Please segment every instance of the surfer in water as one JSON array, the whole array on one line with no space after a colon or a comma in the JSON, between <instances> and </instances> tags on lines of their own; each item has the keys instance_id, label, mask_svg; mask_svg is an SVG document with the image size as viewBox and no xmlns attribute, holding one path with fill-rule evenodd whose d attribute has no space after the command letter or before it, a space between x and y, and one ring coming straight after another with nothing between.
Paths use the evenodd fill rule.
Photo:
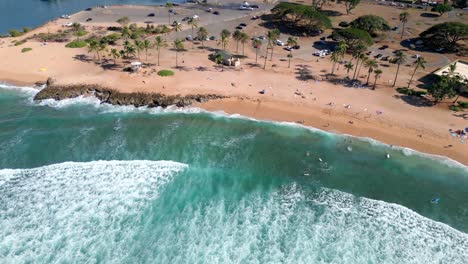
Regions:
<instances>
[{"instance_id":1,"label":"surfer in water","mask_svg":"<svg viewBox=\"0 0 468 264\"><path fill-rule=\"evenodd\" d=\"M440 202L440 198L436 197L431 199L431 203L436 203L436 204Z\"/></svg>"}]
</instances>

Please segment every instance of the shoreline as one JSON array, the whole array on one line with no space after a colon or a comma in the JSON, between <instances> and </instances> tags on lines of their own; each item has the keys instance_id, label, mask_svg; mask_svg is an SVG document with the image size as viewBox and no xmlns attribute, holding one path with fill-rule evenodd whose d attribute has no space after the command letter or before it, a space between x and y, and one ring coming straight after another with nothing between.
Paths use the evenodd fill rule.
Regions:
<instances>
[{"instance_id":1,"label":"shoreline","mask_svg":"<svg viewBox=\"0 0 468 264\"><path fill-rule=\"evenodd\" d=\"M328 109L312 108L299 105L292 105L286 102L261 100L237 96L225 97L219 95L207 94L202 96L203 100L193 99L184 103L185 98L199 95L185 95L180 97L183 104L179 104L179 108L188 107L194 107L202 109L213 114L221 112L227 116L238 115L242 118L251 119L255 121L279 123L284 122L301 126L308 129L318 130L339 135L355 137L361 140L371 141L375 140L390 147L406 148L438 159L442 161L446 158L463 166L468 166L468 158L464 153L463 146L456 145L451 148L440 148L441 144L450 144L457 139L436 137L424 132L420 138L418 132L410 128L396 127L397 123L389 123L385 127L381 122L378 126L375 120L357 116L351 116L345 112L336 109ZM146 106L151 107L162 106L156 104L148 105L136 100L142 93L125 93L125 101L113 100L105 100L103 96L99 97L92 91L87 91L80 94L67 92L68 93L57 94L57 87L49 86L54 89L51 97L42 97L34 100L52 99L59 100L76 98L80 96L94 96L103 103L118 106L130 105L136 107ZM27 82L1 80L5 85L22 86ZM172 101L174 96L162 95L164 100L170 97ZM163 109L170 106L162 104ZM30 87L35 85L29 82ZM100 87L96 89L109 89ZM160 96L155 94L148 96ZM353 124L349 123L352 118Z\"/></svg>"}]
</instances>

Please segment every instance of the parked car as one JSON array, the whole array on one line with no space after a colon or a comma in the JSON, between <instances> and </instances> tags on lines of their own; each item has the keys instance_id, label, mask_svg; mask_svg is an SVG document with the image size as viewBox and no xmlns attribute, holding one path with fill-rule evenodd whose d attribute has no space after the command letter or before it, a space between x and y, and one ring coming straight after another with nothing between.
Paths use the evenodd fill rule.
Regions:
<instances>
[{"instance_id":1,"label":"parked car","mask_svg":"<svg viewBox=\"0 0 468 264\"><path fill-rule=\"evenodd\" d=\"M248 26L247 25L246 23L240 23L239 26L244 27Z\"/></svg>"},{"instance_id":2,"label":"parked car","mask_svg":"<svg viewBox=\"0 0 468 264\"><path fill-rule=\"evenodd\" d=\"M267 38L264 36L259 36L258 38L261 40L265 40Z\"/></svg>"},{"instance_id":3,"label":"parked car","mask_svg":"<svg viewBox=\"0 0 468 264\"><path fill-rule=\"evenodd\" d=\"M380 59L383 61L388 61L389 57L390 56L385 56Z\"/></svg>"},{"instance_id":4,"label":"parked car","mask_svg":"<svg viewBox=\"0 0 468 264\"><path fill-rule=\"evenodd\" d=\"M211 8L209 8L205 11L211 13L213 9Z\"/></svg>"},{"instance_id":5,"label":"parked car","mask_svg":"<svg viewBox=\"0 0 468 264\"><path fill-rule=\"evenodd\" d=\"M220 15L219 11L214 11L213 14L216 15Z\"/></svg>"},{"instance_id":6,"label":"parked car","mask_svg":"<svg viewBox=\"0 0 468 264\"><path fill-rule=\"evenodd\" d=\"M252 20L256 20L260 18L258 16L254 16L250 19Z\"/></svg>"},{"instance_id":7,"label":"parked car","mask_svg":"<svg viewBox=\"0 0 468 264\"><path fill-rule=\"evenodd\" d=\"M242 30L243 28L244 27L238 26L234 29Z\"/></svg>"},{"instance_id":8,"label":"parked car","mask_svg":"<svg viewBox=\"0 0 468 264\"><path fill-rule=\"evenodd\" d=\"M377 59L383 57L383 55L382 54L378 54L373 57Z\"/></svg>"},{"instance_id":9,"label":"parked car","mask_svg":"<svg viewBox=\"0 0 468 264\"><path fill-rule=\"evenodd\" d=\"M92 11L92 8L90 7L88 8L86 8L85 11Z\"/></svg>"},{"instance_id":10,"label":"parked car","mask_svg":"<svg viewBox=\"0 0 468 264\"><path fill-rule=\"evenodd\" d=\"M146 16L150 17L154 17L155 15L155 13L150 13Z\"/></svg>"},{"instance_id":11,"label":"parked car","mask_svg":"<svg viewBox=\"0 0 468 264\"><path fill-rule=\"evenodd\" d=\"M253 11L253 8L249 6L241 5L239 8L239 10L242 10Z\"/></svg>"},{"instance_id":12,"label":"parked car","mask_svg":"<svg viewBox=\"0 0 468 264\"><path fill-rule=\"evenodd\" d=\"M215 36L211 36L210 35L209 40L216 40L216 37Z\"/></svg>"},{"instance_id":13,"label":"parked car","mask_svg":"<svg viewBox=\"0 0 468 264\"><path fill-rule=\"evenodd\" d=\"M440 52L446 49L442 47L439 48L436 48L435 50L436 52Z\"/></svg>"},{"instance_id":14,"label":"parked car","mask_svg":"<svg viewBox=\"0 0 468 264\"><path fill-rule=\"evenodd\" d=\"M87 17L86 22L88 22L92 21L92 18L88 18Z\"/></svg>"},{"instance_id":15,"label":"parked car","mask_svg":"<svg viewBox=\"0 0 468 264\"><path fill-rule=\"evenodd\" d=\"M300 49L300 45L295 45L292 47L296 50Z\"/></svg>"},{"instance_id":16,"label":"parked car","mask_svg":"<svg viewBox=\"0 0 468 264\"><path fill-rule=\"evenodd\" d=\"M181 20L183 21L187 21L191 18L189 17L185 17Z\"/></svg>"},{"instance_id":17,"label":"parked car","mask_svg":"<svg viewBox=\"0 0 468 264\"><path fill-rule=\"evenodd\" d=\"M284 42L280 40L277 39L276 42L277 45L280 46L284 46Z\"/></svg>"},{"instance_id":18,"label":"parked car","mask_svg":"<svg viewBox=\"0 0 468 264\"><path fill-rule=\"evenodd\" d=\"M398 28L400 27L396 26L391 29L394 31L398 30Z\"/></svg>"},{"instance_id":19,"label":"parked car","mask_svg":"<svg viewBox=\"0 0 468 264\"><path fill-rule=\"evenodd\" d=\"M257 5L250 5L250 7L255 8L259 8L259 6Z\"/></svg>"},{"instance_id":20,"label":"parked car","mask_svg":"<svg viewBox=\"0 0 468 264\"><path fill-rule=\"evenodd\" d=\"M195 20L198 20L199 18L199 16L197 15L193 15L191 18Z\"/></svg>"},{"instance_id":21,"label":"parked car","mask_svg":"<svg viewBox=\"0 0 468 264\"><path fill-rule=\"evenodd\" d=\"M186 38L187 41L193 41L193 37L190 35L189 34Z\"/></svg>"},{"instance_id":22,"label":"parked car","mask_svg":"<svg viewBox=\"0 0 468 264\"><path fill-rule=\"evenodd\" d=\"M388 45L384 45L382 46L378 49L383 50L384 50L390 47Z\"/></svg>"}]
</instances>

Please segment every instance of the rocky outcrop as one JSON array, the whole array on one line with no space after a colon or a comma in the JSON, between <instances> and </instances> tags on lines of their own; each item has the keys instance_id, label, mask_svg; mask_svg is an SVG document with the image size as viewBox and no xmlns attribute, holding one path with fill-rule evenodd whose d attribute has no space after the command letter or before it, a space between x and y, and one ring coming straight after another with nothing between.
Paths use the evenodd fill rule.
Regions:
<instances>
[{"instance_id":1,"label":"rocky outcrop","mask_svg":"<svg viewBox=\"0 0 468 264\"><path fill-rule=\"evenodd\" d=\"M103 103L107 103L115 105L132 105L136 107L146 106L151 107L162 107L164 108L173 105L180 107L190 106L194 102L206 102L210 100L227 98L224 96L213 94L174 95L166 95L159 93L124 93L108 88L102 87L98 85L81 84L71 85L57 85L49 81L46 83L52 83L40 91L34 98L34 100L39 100L50 99L61 100L69 98L75 98L81 96L95 96Z\"/></svg>"}]
</instances>

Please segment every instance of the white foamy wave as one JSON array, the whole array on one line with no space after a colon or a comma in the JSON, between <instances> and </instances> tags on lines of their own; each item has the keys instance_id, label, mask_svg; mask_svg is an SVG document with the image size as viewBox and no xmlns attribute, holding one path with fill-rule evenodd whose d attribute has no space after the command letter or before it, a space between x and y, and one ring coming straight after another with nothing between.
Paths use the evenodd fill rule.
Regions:
<instances>
[{"instance_id":1,"label":"white foamy wave","mask_svg":"<svg viewBox=\"0 0 468 264\"><path fill-rule=\"evenodd\" d=\"M148 250L134 261L144 263L151 259L157 259L164 263L356 263L440 263L463 264L468 257L468 235L442 224L423 217L404 207L379 201L354 197L349 194L331 190L323 190L318 193L309 194L302 191L299 185L293 184L267 197L254 193L232 203L228 200L212 200L204 206L188 208L177 217L177 221L167 221L161 228L157 228L157 237L150 232L155 232L154 225L141 233L148 233L136 247L143 247L150 238L158 237L152 244L157 245L157 249Z\"/></svg>"},{"instance_id":2,"label":"white foamy wave","mask_svg":"<svg viewBox=\"0 0 468 264\"><path fill-rule=\"evenodd\" d=\"M138 223L151 202L158 197L162 187L168 183L179 172L185 169L187 165L170 161L95 161L83 163L68 162L32 169L0 169L0 258L7 263L82 263L95 262L100 258L108 259L112 255L119 259L125 255L125 250L121 247L133 239L130 224Z\"/></svg>"},{"instance_id":3,"label":"white foamy wave","mask_svg":"<svg viewBox=\"0 0 468 264\"><path fill-rule=\"evenodd\" d=\"M46 106L58 108L65 108L76 105L84 105L91 106L97 108L99 107L101 103L99 99L93 96L78 96L80 97L64 99L63 100L47 99L41 100L36 102L36 104L42 106Z\"/></svg>"},{"instance_id":4,"label":"white foamy wave","mask_svg":"<svg viewBox=\"0 0 468 264\"><path fill-rule=\"evenodd\" d=\"M37 88L26 86L18 86L0 82L0 89L12 90L17 91L27 96L30 96L31 98L36 94L38 93L41 88L43 88L44 87Z\"/></svg>"}]
</instances>

